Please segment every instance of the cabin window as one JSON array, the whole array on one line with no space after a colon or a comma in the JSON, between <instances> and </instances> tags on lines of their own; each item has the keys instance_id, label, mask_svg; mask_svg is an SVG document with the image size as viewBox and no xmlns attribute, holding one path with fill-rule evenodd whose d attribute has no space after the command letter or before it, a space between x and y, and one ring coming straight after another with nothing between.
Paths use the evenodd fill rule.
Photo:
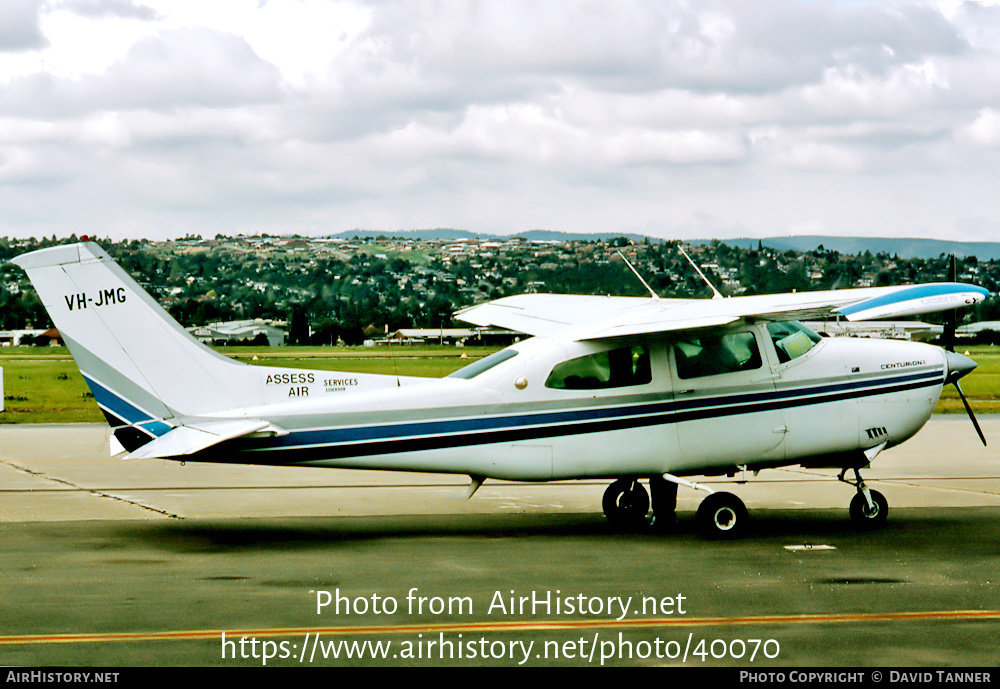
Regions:
<instances>
[{"instance_id":1,"label":"cabin window","mask_svg":"<svg viewBox=\"0 0 1000 689\"><path fill-rule=\"evenodd\" d=\"M518 352L512 349L503 349L466 366L448 375L447 377L469 379L479 375L487 370L516 356Z\"/></svg>"},{"instance_id":2,"label":"cabin window","mask_svg":"<svg viewBox=\"0 0 1000 689\"><path fill-rule=\"evenodd\" d=\"M619 348L569 360L556 365L546 380L545 386L553 389L583 390L604 389L643 385L651 382L651 370L648 350L642 346Z\"/></svg>"},{"instance_id":3,"label":"cabin window","mask_svg":"<svg viewBox=\"0 0 1000 689\"><path fill-rule=\"evenodd\" d=\"M769 322L766 327L773 343L780 363L788 362L808 352L823 338L796 320L785 322Z\"/></svg>"},{"instance_id":4,"label":"cabin window","mask_svg":"<svg viewBox=\"0 0 1000 689\"><path fill-rule=\"evenodd\" d=\"M712 335L708 334L690 338L674 343L674 349L677 373L681 379L689 379L757 369L763 365L756 341L752 332L738 332L721 335Z\"/></svg>"}]
</instances>

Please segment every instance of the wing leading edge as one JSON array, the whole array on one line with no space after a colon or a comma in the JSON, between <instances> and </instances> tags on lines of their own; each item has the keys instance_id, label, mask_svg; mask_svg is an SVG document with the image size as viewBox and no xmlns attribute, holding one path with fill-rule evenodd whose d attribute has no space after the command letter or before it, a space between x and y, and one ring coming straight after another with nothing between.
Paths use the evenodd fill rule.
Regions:
<instances>
[{"instance_id":1,"label":"wing leading edge","mask_svg":"<svg viewBox=\"0 0 1000 689\"><path fill-rule=\"evenodd\" d=\"M989 295L988 289L957 283L928 283L925 284L750 296L708 300L686 300L544 294L527 294L504 298L465 309L456 313L456 318L476 325L500 327L543 337L569 332L575 340L589 340L658 333L726 325L741 320L784 320L817 319L841 316L850 321L892 318L930 313L964 307L981 301Z\"/></svg>"}]
</instances>

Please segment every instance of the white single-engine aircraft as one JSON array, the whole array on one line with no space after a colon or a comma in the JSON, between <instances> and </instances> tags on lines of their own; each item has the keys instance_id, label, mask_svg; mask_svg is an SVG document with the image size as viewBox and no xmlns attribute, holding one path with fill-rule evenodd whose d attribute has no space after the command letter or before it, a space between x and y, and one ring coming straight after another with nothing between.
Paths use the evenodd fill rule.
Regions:
<instances>
[{"instance_id":1,"label":"white single-engine aircraft","mask_svg":"<svg viewBox=\"0 0 1000 689\"><path fill-rule=\"evenodd\" d=\"M644 523L651 500L638 479L649 479L655 523L672 522L678 484L707 491L696 518L708 536L733 537L745 530L747 511L738 497L684 480L690 475L730 475L791 464L841 469L839 479L857 488L849 513L861 523L880 524L888 512L884 496L866 487L859 473L883 450L912 437L930 417L942 389L976 367L970 358L930 345L907 342L822 338L797 321L804 318L884 319L953 309L982 301L988 290L954 282L700 300L538 294L508 297L468 308L455 315L463 321L517 330L534 336L439 379L251 366L228 359L197 342L95 243L87 241L23 254L12 261L25 270L66 343L128 459L157 458L189 461L335 467L468 474L470 498L487 477L532 482L598 477L613 480L602 502L608 520L625 525Z\"/></svg>"}]
</instances>

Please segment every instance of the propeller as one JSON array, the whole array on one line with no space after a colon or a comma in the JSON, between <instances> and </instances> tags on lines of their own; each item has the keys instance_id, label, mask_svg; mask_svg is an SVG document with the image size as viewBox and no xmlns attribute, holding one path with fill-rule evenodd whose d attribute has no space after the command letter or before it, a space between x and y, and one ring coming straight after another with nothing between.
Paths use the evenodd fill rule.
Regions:
<instances>
[{"instance_id":1,"label":"propeller","mask_svg":"<svg viewBox=\"0 0 1000 689\"><path fill-rule=\"evenodd\" d=\"M984 446L986 446L987 442L979 424L959 384L959 379L976 368L977 364L971 359L961 354L956 353L950 349L945 352L948 372L945 383L950 383L954 385L970 419L974 426Z\"/></svg>"},{"instance_id":2,"label":"propeller","mask_svg":"<svg viewBox=\"0 0 1000 689\"><path fill-rule=\"evenodd\" d=\"M966 356L955 353L955 344L957 324L957 309L945 312L942 342L946 351L946 360L948 372L945 383L950 383L954 385L970 419L984 446L987 446L987 442L979 424L959 384L959 379L976 368L977 364ZM948 271L948 282L957 282L957 262L955 254L951 254Z\"/></svg>"}]
</instances>

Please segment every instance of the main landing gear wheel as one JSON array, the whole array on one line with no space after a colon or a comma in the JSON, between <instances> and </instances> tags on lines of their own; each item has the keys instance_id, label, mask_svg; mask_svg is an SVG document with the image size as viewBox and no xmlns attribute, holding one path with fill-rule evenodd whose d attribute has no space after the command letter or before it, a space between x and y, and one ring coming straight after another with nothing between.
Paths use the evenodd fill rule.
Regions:
<instances>
[{"instance_id":1,"label":"main landing gear wheel","mask_svg":"<svg viewBox=\"0 0 1000 689\"><path fill-rule=\"evenodd\" d=\"M734 539L742 537L746 532L748 515L745 505L736 495L725 492L711 494L703 500L697 512L696 519L700 529L707 538L720 539Z\"/></svg>"},{"instance_id":2,"label":"main landing gear wheel","mask_svg":"<svg viewBox=\"0 0 1000 689\"><path fill-rule=\"evenodd\" d=\"M886 499L880 492L873 490L868 490L873 504L870 508L862 492L858 492L850 502L849 513L854 522L860 525L871 528L880 526L885 523L888 515L888 504Z\"/></svg>"},{"instance_id":3,"label":"main landing gear wheel","mask_svg":"<svg viewBox=\"0 0 1000 689\"><path fill-rule=\"evenodd\" d=\"M604 512L609 523L617 527L623 527L636 528L645 524L645 518L650 506L649 497L645 489L638 480L630 479L620 479L613 482L605 492L602 503Z\"/></svg>"}]
</instances>

